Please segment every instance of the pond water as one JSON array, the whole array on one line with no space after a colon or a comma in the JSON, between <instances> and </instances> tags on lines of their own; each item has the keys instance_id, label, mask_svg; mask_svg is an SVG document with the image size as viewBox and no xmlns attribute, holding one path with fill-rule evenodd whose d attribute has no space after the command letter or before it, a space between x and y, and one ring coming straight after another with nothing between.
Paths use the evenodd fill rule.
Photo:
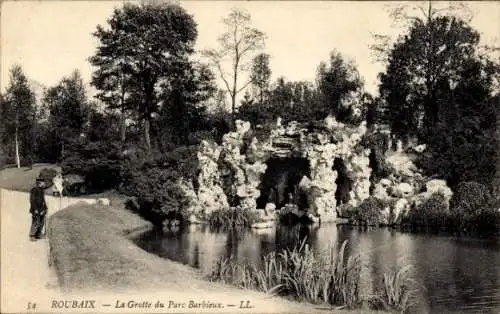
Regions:
<instances>
[{"instance_id":1,"label":"pond water","mask_svg":"<svg viewBox=\"0 0 500 314\"><path fill-rule=\"evenodd\" d=\"M500 243L498 239L486 240L463 237L439 236L403 233L393 230L383 228L366 230L344 225L327 224L319 227L310 227L299 225L293 227L281 226L260 231L250 230L234 232L213 232L206 226L192 225L178 231L164 232L153 230L142 235L134 240L141 248L156 255L183 263L200 269L208 274L218 259L232 256L242 262L260 264L262 255L270 252L292 247L304 239L315 251L330 250L333 245L334 251L338 250L344 240L349 240L348 249L350 253L360 253L364 265L362 275L362 291L372 291L380 284L383 273L387 270L409 264L413 265L414 278L423 286L415 313L500 313Z\"/></svg>"}]
</instances>

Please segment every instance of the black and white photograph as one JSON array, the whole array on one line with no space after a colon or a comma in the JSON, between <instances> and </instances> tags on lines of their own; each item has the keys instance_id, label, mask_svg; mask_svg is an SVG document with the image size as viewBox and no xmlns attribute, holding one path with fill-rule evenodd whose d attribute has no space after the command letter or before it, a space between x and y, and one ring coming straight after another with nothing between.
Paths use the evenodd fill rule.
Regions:
<instances>
[{"instance_id":1,"label":"black and white photograph","mask_svg":"<svg viewBox=\"0 0 500 314\"><path fill-rule=\"evenodd\" d=\"M500 1L258 1L174 0L102 1L0 0L0 165L1 313L179 313L500 314Z\"/></svg>"}]
</instances>

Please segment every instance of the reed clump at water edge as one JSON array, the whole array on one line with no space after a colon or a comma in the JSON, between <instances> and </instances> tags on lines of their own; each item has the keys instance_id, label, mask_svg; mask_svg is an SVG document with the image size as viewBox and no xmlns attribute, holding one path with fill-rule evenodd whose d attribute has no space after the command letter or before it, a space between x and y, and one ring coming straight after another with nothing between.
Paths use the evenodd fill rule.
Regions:
<instances>
[{"instance_id":1,"label":"reed clump at water edge","mask_svg":"<svg viewBox=\"0 0 500 314\"><path fill-rule=\"evenodd\" d=\"M384 276L384 287L374 295L363 297L360 293L360 279L362 267L360 255L349 256L346 252L347 241L343 242L338 253L334 255L334 248L316 256L311 248L303 241L300 246L277 253L272 252L264 256L260 267L253 264L242 264L235 261L232 257L219 260L212 271L208 276L209 280L235 285L241 288L255 290L277 295L290 297L299 301L304 301L316 304L322 304L349 309L361 307L363 303L368 304L375 309L382 309L404 313L410 308L412 292L409 285L410 279L409 267L404 267L397 272L387 272Z\"/></svg>"},{"instance_id":2,"label":"reed clump at water edge","mask_svg":"<svg viewBox=\"0 0 500 314\"><path fill-rule=\"evenodd\" d=\"M383 287L379 290L377 294L370 296L369 301L372 308L376 309L380 309L402 313L408 313L414 304L413 297L418 293L418 289L416 289L419 285L411 276L411 265L406 265L397 270L391 270L384 273L383 280Z\"/></svg>"}]
</instances>

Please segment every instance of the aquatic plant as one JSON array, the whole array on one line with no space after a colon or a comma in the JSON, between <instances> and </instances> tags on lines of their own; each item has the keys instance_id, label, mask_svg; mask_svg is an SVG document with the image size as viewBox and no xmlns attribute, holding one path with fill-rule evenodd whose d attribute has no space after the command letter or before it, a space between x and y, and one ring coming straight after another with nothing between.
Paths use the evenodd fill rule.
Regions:
<instances>
[{"instance_id":1,"label":"aquatic plant","mask_svg":"<svg viewBox=\"0 0 500 314\"><path fill-rule=\"evenodd\" d=\"M417 291L417 283L412 278L411 273L412 265L408 265L401 268L397 271L393 270L384 273L383 280L383 286L377 294L371 297L370 302L373 308L389 310L401 313L407 313L413 304L413 298Z\"/></svg>"},{"instance_id":2,"label":"aquatic plant","mask_svg":"<svg viewBox=\"0 0 500 314\"><path fill-rule=\"evenodd\" d=\"M361 306L364 300L360 293L359 285L362 266L360 255L349 256L347 252L347 241L343 242L336 255L333 247L329 250L316 255L304 241L298 246L278 252L272 252L262 257L262 266L237 263L232 257L218 260L211 273L207 276L210 281L217 281L234 285L243 289L250 289L287 297L316 304L327 304L342 308L355 308ZM412 304L412 295L413 291L409 284L411 281L410 266L406 266L395 272L388 272L384 274L384 289L378 292L367 300L375 308L403 312L407 311Z\"/></svg>"},{"instance_id":3,"label":"aquatic plant","mask_svg":"<svg viewBox=\"0 0 500 314\"><path fill-rule=\"evenodd\" d=\"M210 213L207 218L209 223L212 227L222 228L241 227L249 226L253 223L257 222L258 218L258 214L256 212L249 209L237 207L230 207L217 210Z\"/></svg>"},{"instance_id":4,"label":"aquatic plant","mask_svg":"<svg viewBox=\"0 0 500 314\"><path fill-rule=\"evenodd\" d=\"M233 284L241 288L250 289L276 294L314 303L325 303L348 307L353 307L360 303L359 286L361 267L361 263L359 255L346 257L347 240L343 243L337 256L334 258L333 247L330 254L323 254L317 257L309 246L303 241L300 246L277 253L273 252L264 256L262 260L262 267L258 269L255 265L237 264L232 257L223 260L219 260L212 272L208 277L212 281L219 281Z\"/></svg>"}]
</instances>

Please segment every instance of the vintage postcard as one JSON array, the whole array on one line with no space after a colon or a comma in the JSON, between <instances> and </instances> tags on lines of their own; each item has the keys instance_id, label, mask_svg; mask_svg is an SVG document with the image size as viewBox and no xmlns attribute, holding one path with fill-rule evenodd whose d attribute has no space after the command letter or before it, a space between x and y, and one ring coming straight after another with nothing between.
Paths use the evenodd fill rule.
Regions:
<instances>
[{"instance_id":1,"label":"vintage postcard","mask_svg":"<svg viewBox=\"0 0 500 314\"><path fill-rule=\"evenodd\" d=\"M475 313L500 313L500 2L416 1L161 1L5 1L1 2L0 119L1 313Z\"/></svg>"}]
</instances>

